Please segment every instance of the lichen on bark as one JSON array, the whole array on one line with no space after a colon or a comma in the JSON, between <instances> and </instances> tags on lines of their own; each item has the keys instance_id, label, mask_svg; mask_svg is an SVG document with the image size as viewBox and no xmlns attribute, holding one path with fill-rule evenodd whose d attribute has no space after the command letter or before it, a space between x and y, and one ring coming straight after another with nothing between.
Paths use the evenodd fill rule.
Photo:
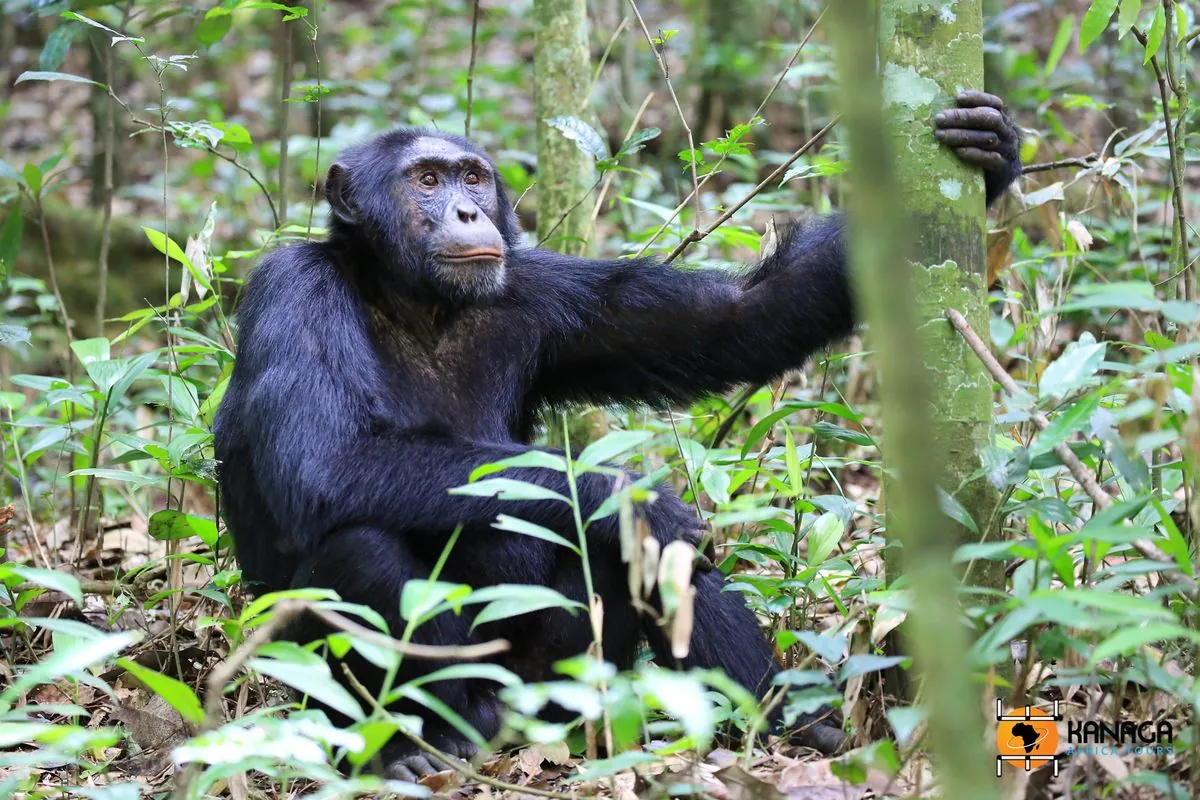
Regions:
<instances>
[{"instance_id":1,"label":"lichen on bark","mask_svg":"<svg viewBox=\"0 0 1200 800\"><path fill-rule=\"evenodd\" d=\"M966 89L983 89L982 9L980 0L893 0L882 5L880 16L881 64L885 97L897 160L897 175L913 239L914 279L918 321L929 376L938 452L944 463L942 485L965 507L985 539L995 532L998 492L980 475L983 449L991 443L994 390L982 366L944 318L947 307L961 311L979 331L987 328L985 244L987 229L984 183L980 172L963 164L932 137L934 114L953 105L955 95ZM1003 574L975 573L973 582L1002 586ZM976 534L960 527L959 541L976 540Z\"/></svg>"},{"instance_id":2,"label":"lichen on bark","mask_svg":"<svg viewBox=\"0 0 1200 800\"><path fill-rule=\"evenodd\" d=\"M534 89L538 170L536 187L538 240L552 249L577 254L585 254L591 209L582 200L594 182L595 167L593 158L582 151L560 131L546 124L546 118L569 115L589 122L589 97L591 85L591 67L588 45L586 0L535 0L534 9L536 26L534 68Z\"/></svg>"}]
</instances>

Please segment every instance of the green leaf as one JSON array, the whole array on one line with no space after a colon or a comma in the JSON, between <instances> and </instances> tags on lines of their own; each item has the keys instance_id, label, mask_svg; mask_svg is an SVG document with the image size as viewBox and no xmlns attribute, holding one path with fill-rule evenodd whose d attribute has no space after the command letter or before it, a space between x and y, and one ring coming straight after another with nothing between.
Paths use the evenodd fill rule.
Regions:
<instances>
[{"instance_id":1,"label":"green leaf","mask_svg":"<svg viewBox=\"0 0 1200 800\"><path fill-rule=\"evenodd\" d=\"M160 541L172 541L185 539L195 536L210 546L215 546L218 535L216 523L211 520L168 509L155 512L149 519L148 532L151 537Z\"/></svg>"},{"instance_id":2,"label":"green leaf","mask_svg":"<svg viewBox=\"0 0 1200 800\"><path fill-rule=\"evenodd\" d=\"M499 530L513 532L544 540L567 548L579 555L579 547L561 536L557 533L539 525L506 515L499 515L491 527Z\"/></svg>"},{"instance_id":3,"label":"green leaf","mask_svg":"<svg viewBox=\"0 0 1200 800\"><path fill-rule=\"evenodd\" d=\"M1117 26L1119 37L1122 38L1129 32L1136 23L1142 10L1142 0L1121 0Z\"/></svg>"},{"instance_id":4,"label":"green leaf","mask_svg":"<svg viewBox=\"0 0 1200 800\"><path fill-rule=\"evenodd\" d=\"M186 684L174 678L143 666L129 659L121 658L117 663L170 705L187 721L194 724L204 723L205 715L200 700L192 689Z\"/></svg>"},{"instance_id":5,"label":"green leaf","mask_svg":"<svg viewBox=\"0 0 1200 800\"><path fill-rule=\"evenodd\" d=\"M536 484L505 478L492 478L448 490L450 494L484 497L495 497L501 500L556 500L569 503L568 498L550 489Z\"/></svg>"},{"instance_id":6,"label":"green leaf","mask_svg":"<svg viewBox=\"0 0 1200 800\"><path fill-rule=\"evenodd\" d=\"M1118 656L1129 655L1147 644L1161 640L1186 639L1200 643L1200 634L1173 623L1153 623L1147 625L1121 629L1095 647L1089 659L1089 667L1093 667L1102 660Z\"/></svg>"},{"instance_id":7,"label":"green leaf","mask_svg":"<svg viewBox=\"0 0 1200 800\"><path fill-rule=\"evenodd\" d=\"M1147 42L1145 50L1144 64L1148 64L1158 53L1162 45L1166 28L1166 18L1163 6L1159 2L1154 18L1147 36Z\"/></svg>"},{"instance_id":8,"label":"green leaf","mask_svg":"<svg viewBox=\"0 0 1200 800\"><path fill-rule=\"evenodd\" d=\"M1044 77L1051 75L1057 67L1069 46L1075 26L1075 16L1071 14L1066 16L1061 22L1054 41L1049 52L1043 73Z\"/></svg>"},{"instance_id":9,"label":"green leaf","mask_svg":"<svg viewBox=\"0 0 1200 800\"><path fill-rule=\"evenodd\" d=\"M64 61L73 39L78 30L72 26L63 24L54 28L47 37L38 59L38 65L41 70L50 71L58 69Z\"/></svg>"},{"instance_id":10,"label":"green leaf","mask_svg":"<svg viewBox=\"0 0 1200 800\"><path fill-rule=\"evenodd\" d=\"M470 594L471 588L464 584L418 579L410 579L403 584L400 600L400 611L402 618L408 621L421 620L431 611L443 603L450 602L456 612L461 606L461 600Z\"/></svg>"},{"instance_id":11,"label":"green leaf","mask_svg":"<svg viewBox=\"0 0 1200 800\"><path fill-rule=\"evenodd\" d=\"M229 11L220 7L211 9L196 27L196 40L204 45L210 46L222 40L232 27L233 18Z\"/></svg>"},{"instance_id":12,"label":"green leaf","mask_svg":"<svg viewBox=\"0 0 1200 800\"><path fill-rule=\"evenodd\" d=\"M818 517L808 535L808 565L813 566L820 566L835 549L843 534L845 527L840 517L835 513L827 512Z\"/></svg>"},{"instance_id":13,"label":"green leaf","mask_svg":"<svg viewBox=\"0 0 1200 800\"><path fill-rule=\"evenodd\" d=\"M583 604L569 599L557 591L546 586L519 584L503 584L483 588L473 592L463 600L464 604L488 603L476 616L471 628L484 624L550 608L560 608L573 613L577 610L586 608Z\"/></svg>"},{"instance_id":14,"label":"green leaf","mask_svg":"<svg viewBox=\"0 0 1200 800\"><path fill-rule=\"evenodd\" d=\"M174 240L169 238L163 233L155 229L143 226L145 234L151 243L159 252L167 255L172 259L182 264L195 276L197 272L185 253Z\"/></svg>"},{"instance_id":15,"label":"green leaf","mask_svg":"<svg viewBox=\"0 0 1200 800\"><path fill-rule=\"evenodd\" d=\"M1097 342L1091 334L1085 332L1078 341L1069 344L1063 354L1046 368L1039 383L1039 398L1067 397L1084 386L1101 368L1106 352L1107 342Z\"/></svg>"},{"instance_id":16,"label":"green leaf","mask_svg":"<svg viewBox=\"0 0 1200 800\"><path fill-rule=\"evenodd\" d=\"M0 578L9 574L17 576L26 581L48 589L62 592L73 599L78 606L82 607L83 601L81 585L77 578L68 573L16 564L7 563L0 566Z\"/></svg>"},{"instance_id":17,"label":"green leaf","mask_svg":"<svg viewBox=\"0 0 1200 800\"><path fill-rule=\"evenodd\" d=\"M9 214L0 228L0 283L6 281L19 254L23 233L23 224L19 202L14 204Z\"/></svg>"},{"instance_id":18,"label":"green leaf","mask_svg":"<svg viewBox=\"0 0 1200 800\"><path fill-rule=\"evenodd\" d=\"M567 138L574 141L579 150L597 160L606 158L608 154L607 147L602 137L592 127L582 120L572 116L555 116L545 120L546 124L558 130Z\"/></svg>"},{"instance_id":19,"label":"green leaf","mask_svg":"<svg viewBox=\"0 0 1200 800\"><path fill-rule=\"evenodd\" d=\"M274 678L311 697L356 721L364 720L362 708L353 696L339 683L333 677L328 666L323 661L313 662L300 658L298 654L290 655L274 646L291 643L277 642L272 645L271 653L281 655L285 658L270 658L256 657L249 660L247 665L252 669Z\"/></svg>"},{"instance_id":20,"label":"green leaf","mask_svg":"<svg viewBox=\"0 0 1200 800\"><path fill-rule=\"evenodd\" d=\"M613 431L587 446L580 454L577 459L577 463L584 465L595 466L613 461L617 456L622 455L644 443L654 435L652 431L644 430L633 430L631 431Z\"/></svg>"},{"instance_id":21,"label":"green leaf","mask_svg":"<svg viewBox=\"0 0 1200 800\"><path fill-rule=\"evenodd\" d=\"M1082 52L1104 32L1117 7L1117 0L1094 0L1085 15L1080 27L1080 51Z\"/></svg>"},{"instance_id":22,"label":"green leaf","mask_svg":"<svg viewBox=\"0 0 1200 800\"><path fill-rule=\"evenodd\" d=\"M32 687L66 677L78 677L79 673L94 665L104 661L116 653L141 640L141 632L129 631L86 640L72 638L70 644L61 644L57 638L54 650L49 656L43 658L18 675L0 695L0 706L10 702Z\"/></svg>"},{"instance_id":23,"label":"green leaf","mask_svg":"<svg viewBox=\"0 0 1200 800\"><path fill-rule=\"evenodd\" d=\"M25 71L16 79L15 84L18 84L29 81L63 81L88 84L102 88L107 88L106 85L81 76L66 73L50 71Z\"/></svg>"}]
</instances>

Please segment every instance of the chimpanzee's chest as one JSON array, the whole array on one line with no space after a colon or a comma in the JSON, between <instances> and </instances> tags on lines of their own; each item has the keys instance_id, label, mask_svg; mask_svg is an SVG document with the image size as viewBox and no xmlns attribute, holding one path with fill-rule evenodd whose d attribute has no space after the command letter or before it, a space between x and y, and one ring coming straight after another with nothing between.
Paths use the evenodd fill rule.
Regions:
<instances>
[{"instance_id":1,"label":"chimpanzee's chest","mask_svg":"<svg viewBox=\"0 0 1200 800\"><path fill-rule=\"evenodd\" d=\"M443 428L453 435L485 441L513 441L522 413L520 405L528 390L536 360L536 336L533 330L514 331L506 326L489 327L483 318L466 317L432 330L414 332L393 330L389 336L377 338L383 378L389 390L386 404L402 425L423 428Z\"/></svg>"}]
</instances>

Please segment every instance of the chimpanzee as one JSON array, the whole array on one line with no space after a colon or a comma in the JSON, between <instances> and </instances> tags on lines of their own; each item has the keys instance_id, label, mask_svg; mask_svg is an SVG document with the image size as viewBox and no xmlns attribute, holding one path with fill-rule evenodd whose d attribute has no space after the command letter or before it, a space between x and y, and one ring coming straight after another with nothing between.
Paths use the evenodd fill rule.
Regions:
<instances>
[{"instance_id":1,"label":"chimpanzee","mask_svg":"<svg viewBox=\"0 0 1200 800\"><path fill-rule=\"evenodd\" d=\"M678 269L647 259L589 260L522 246L512 208L490 159L472 142L438 133L400 129L345 152L330 169L324 190L331 209L328 240L285 247L267 255L248 280L241 309L238 359L216 422L216 441L226 513L246 581L261 588L323 587L378 610L398 634L400 589L408 579L426 577L456 527L462 530L441 577L477 587L502 583L539 584L586 601L580 558L552 542L492 527L501 513L574 537L575 521L568 505L553 500L507 500L451 494L478 466L525 453L542 409L573 403L682 403L744 383L765 383L852 329L855 308L846 272L841 220L834 216L799 228L783 238L775 253L743 275ZM779 668L755 618L715 569L695 572L695 630L684 666L718 667L761 697ZM513 648L498 660L528 681L549 679L553 662L585 651L592 637L587 619L557 610L525 615L471 631L471 614L442 614L416 631L415 642L459 645L502 635ZM971 91L937 118L936 135L965 162L983 168L990 202L1019 175L1018 133L999 98ZM662 631L639 616L629 598L615 514L589 524L588 542L595 589L604 602L604 657L628 669L644 636L662 664L673 662ZM497 734L501 715L494 685L461 679L424 686L486 737ZM675 494L661 486L641 512L658 542L699 541L700 520ZM589 472L579 476L578 497L585 520L615 492L613 477ZM436 715L408 706L426 719L425 738L446 752L468 756L472 746ZM829 752L843 742L840 727L811 718L799 740ZM568 494L563 472L526 465L504 475ZM410 776L433 766L400 744L388 754L394 774ZM398 683L445 665L405 659ZM300 642L319 638L325 630L312 623L291 633Z\"/></svg>"}]
</instances>

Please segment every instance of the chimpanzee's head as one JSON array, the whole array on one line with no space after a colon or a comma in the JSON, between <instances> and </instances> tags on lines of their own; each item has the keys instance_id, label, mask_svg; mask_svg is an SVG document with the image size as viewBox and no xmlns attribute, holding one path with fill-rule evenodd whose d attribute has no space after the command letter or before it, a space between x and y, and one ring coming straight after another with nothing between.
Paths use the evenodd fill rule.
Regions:
<instances>
[{"instance_id":1,"label":"chimpanzee's head","mask_svg":"<svg viewBox=\"0 0 1200 800\"><path fill-rule=\"evenodd\" d=\"M494 297L504 288L506 253L518 243L519 234L515 214L501 186L494 165L482 150L461 137L419 130L399 130L347 151L329 169L324 192L331 208L331 238L357 245L366 244L381 267L392 271L392 277L419 292L455 303L469 303Z\"/></svg>"}]
</instances>

